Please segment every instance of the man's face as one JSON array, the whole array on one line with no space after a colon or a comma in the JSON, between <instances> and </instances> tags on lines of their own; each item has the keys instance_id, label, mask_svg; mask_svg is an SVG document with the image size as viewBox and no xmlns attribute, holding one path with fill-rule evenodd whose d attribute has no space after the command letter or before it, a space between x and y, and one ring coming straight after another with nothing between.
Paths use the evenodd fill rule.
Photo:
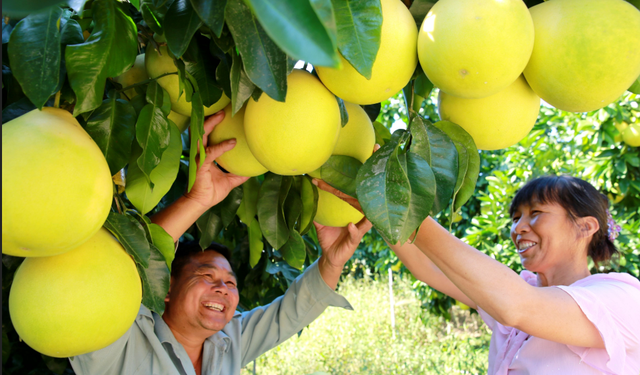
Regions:
<instances>
[{"instance_id":1,"label":"man's face","mask_svg":"<svg viewBox=\"0 0 640 375\"><path fill-rule=\"evenodd\" d=\"M228 261L220 254L214 251L209 250L191 256L191 261L185 265L177 278L172 277L169 292L165 299L166 309L163 317L171 329L185 335L194 335L208 337L223 329L226 324L232 319L239 301L236 278Z\"/></svg>"}]
</instances>

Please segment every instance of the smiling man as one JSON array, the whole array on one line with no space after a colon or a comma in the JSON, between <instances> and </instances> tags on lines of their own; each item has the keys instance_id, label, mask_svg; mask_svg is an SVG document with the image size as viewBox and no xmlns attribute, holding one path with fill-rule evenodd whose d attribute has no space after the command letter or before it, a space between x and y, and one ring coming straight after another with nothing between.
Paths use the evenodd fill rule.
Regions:
<instances>
[{"instance_id":1,"label":"smiling man","mask_svg":"<svg viewBox=\"0 0 640 375\"><path fill-rule=\"evenodd\" d=\"M239 299L236 277L230 263L230 250L215 243L203 252L197 243L181 244L173 261L170 288L165 299L165 310L162 316L142 306L135 321L125 335L106 348L72 358L70 363L77 374L118 374L145 375L152 374L219 375L240 374L241 368L265 352L278 345L301 330L315 319L330 305L350 309L348 301L335 292L343 267L353 254L363 236L371 227L371 223L364 218L361 222L342 228L326 227L315 223L322 252L321 257L290 285L285 294L267 305L242 313L236 311ZM204 162L197 172L196 180L190 192L153 217L152 221L160 225L177 241L188 228L207 210L224 199L233 188L245 182L247 178L221 172L213 162L221 154L233 148L235 141L231 140L209 147ZM224 113L220 112L205 121L205 141L215 125L223 119Z\"/></svg>"}]
</instances>

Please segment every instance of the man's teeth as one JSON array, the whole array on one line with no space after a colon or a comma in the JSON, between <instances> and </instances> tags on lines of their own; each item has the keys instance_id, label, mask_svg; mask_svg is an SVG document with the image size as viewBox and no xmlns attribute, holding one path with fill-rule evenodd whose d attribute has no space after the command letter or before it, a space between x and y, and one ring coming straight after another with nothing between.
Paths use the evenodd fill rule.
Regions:
<instances>
[{"instance_id":1,"label":"man's teeth","mask_svg":"<svg viewBox=\"0 0 640 375\"><path fill-rule=\"evenodd\" d=\"M518 243L518 250L519 252L523 252L529 248L537 244L537 243L529 241L522 241Z\"/></svg>"},{"instance_id":2,"label":"man's teeth","mask_svg":"<svg viewBox=\"0 0 640 375\"><path fill-rule=\"evenodd\" d=\"M209 308L209 309L218 311L222 312L224 310L224 306L220 304L214 303L204 303L205 307Z\"/></svg>"}]
</instances>

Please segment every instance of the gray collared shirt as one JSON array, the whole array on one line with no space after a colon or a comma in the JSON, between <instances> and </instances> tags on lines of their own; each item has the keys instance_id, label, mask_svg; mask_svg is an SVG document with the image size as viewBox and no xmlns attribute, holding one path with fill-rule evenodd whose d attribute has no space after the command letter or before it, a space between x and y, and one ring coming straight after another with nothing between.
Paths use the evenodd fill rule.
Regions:
<instances>
[{"instance_id":1,"label":"gray collared shirt","mask_svg":"<svg viewBox=\"0 0 640 375\"><path fill-rule=\"evenodd\" d=\"M204 343L203 354L202 375L220 375L240 374L241 368L262 354L275 347L299 331L313 321L329 306L335 306L353 310L347 300L329 288L320 275L316 262L294 281L284 295L276 299L270 304L242 313L237 312L224 329L206 339ZM162 375L166 374L195 375L195 370L184 348L175 338L171 330L160 316L142 306L134 323L124 335L108 347L71 358L71 364L77 375L92 374Z\"/></svg>"}]
</instances>

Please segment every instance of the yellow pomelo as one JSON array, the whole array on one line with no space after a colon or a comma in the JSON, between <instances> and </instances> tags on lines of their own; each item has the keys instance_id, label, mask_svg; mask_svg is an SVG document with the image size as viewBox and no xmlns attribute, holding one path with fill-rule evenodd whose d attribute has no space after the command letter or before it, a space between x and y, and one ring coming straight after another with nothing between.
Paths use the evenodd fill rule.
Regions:
<instances>
[{"instance_id":1,"label":"yellow pomelo","mask_svg":"<svg viewBox=\"0 0 640 375\"><path fill-rule=\"evenodd\" d=\"M294 70L287 79L288 88L285 103L278 102L266 95L261 95L258 101L250 99L246 106L244 128L247 142L252 153L260 163L272 172L282 175L298 175L310 172L318 168L330 157L338 138L341 126L339 106L335 97L316 77L303 70Z\"/></svg>"},{"instance_id":2,"label":"yellow pomelo","mask_svg":"<svg viewBox=\"0 0 640 375\"><path fill-rule=\"evenodd\" d=\"M61 109L46 107L41 111L34 110L3 125L2 130L2 253L21 257L46 256L62 253L80 245L98 231L107 218L112 203L113 187L109 167L100 149L70 113Z\"/></svg>"},{"instance_id":3,"label":"yellow pomelo","mask_svg":"<svg viewBox=\"0 0 640 375\"><path fill-rule=\"evenodd\" d=\"M314 220L320 224L327 226L338 227L342 227L346 226L350 223L358 223L364 216L363 214L341 199L330 193L320 189L317 190L319 194L317 211Z\"/></svg>"},{"instance_id":4,"label":"yellow pomelo","mask_svg":"<svg viewBox=\"0 0 640 375\"><path fill-rule=\"evenodd\" d=\"M617 130L618 130L620 134L614 137L614 141L618 143L623 141L623 137L624 131L629 125L627 122L621 121L623 122L616 123L615 126Z\"/></svg>"},{"instance_id":5,"label":"yellow pomelo","mask_svg":"<svg viewBox=\"0 0 640 375\"><path fill-rule=\"evenodd\" d=\"M113 79L124 87L123 88L146 80L149 78L145 67L145 55L141 54L136 57L134 64L131 68L119 76ZM138 95L135 88L132 88L125 91L121 95L122 99L131 99Z\"/></svg>"},{"instance_id":6,"label":"yellow pomelo","mask_svg":"<svg viewBox=\"0 0 640 375\"><path fill-rule=\"evenodd\" d=\"M166 46L160 46L158 51L152 48L147 49L145 55L145 64L149 77L154 78L164 74L177 72L177 68L169 54ZM179 79L177 74L165 76L156 81L168 92L171 102L171 109L176 112L185 116L191 116L191 103L186 101L186 97L184 93L179 98ZM220 99L209 107L204 107L204 115L208 116L213 114L224 108L231 100L223 93Z\"/></svg>"},{"instance_id":7,"label":"yellow pomelo","mask_svg":"<svg viewBox=\"0 0 640 375\"><path fill-rule=\"evenodd\" d=\"M363 76L340 54L340 58L342 67L338 69L323 67L315 67L318 75L327 88L337 96L349 102L366 105L382 102L400 91L410 81L417 64L416 40L418 34L414 19L405 5L400 0L381 0L382 15L381 42L372 69L371 79L368 80Z\"/></svg>"},{"instance_id":8,"label":"yellow pomelo","mask_svg":"<svg viewBox=\"0 0 640 375\"><path fill-rule=\"evenodd\" d=\"M592 111L603 107L614 101L628 89L640 74L640 11L626 1L620 0L553 0L536 5L530 9L535 28L535 42L530 61L524 71L524 75L532 88L544 101L561 110L580 112Z\"/></svg>"},{"instance_id":9,"label":"yellow pomelo","mask_svg":"<svg viewBox=\"0 0 640 375\"><path fill-rule=\"evenodd\" d=\"M534 29L532 20L526 5L520 0L440 0L431 9L425 18L419 31L418 44L418 54L421 66L427 76L436 87L448 94L464 98L482 98L499 92L515 81L525 68L532 51L534 40Z\"/></svg>"},{"instance_id":10,"label":"yellow pomelo","mask_svg":"<svg viewBox=\"0 0 640 375\"><path fill-rule=\"evenodd\" d=\"M375 131L369 117L363 108L359 105L347 102L344 103L349 117L347 124L341 128L337 143L331 155L341 155L350 156L358 160L363 163L372 155L375 142ZM321 178L319 169L309 173L310 177Z\"/></svg>"},{"instance_id":11,"label":"yellow pomelo","mask_svg":"<svg viewBox=\"0 0 640 375\"><path fill-rule=\"evenodd\" d=\"M134 262L117 241L106 229L101 229L90 239L78 247L63 254L48 257L28 258L21 265L15 274L9 297L9 310L12 322L21 339L38 352L54 357L68 357L90 352L106 347L123 335L134 321L140 306L142 291L140 279Z\"/></svg>"},{"instance_id":12,"label":"yellow pomelo","mask_svg":"<svg viewBox=\"0 0 640 375\"><path fill-rule=\"evenodd\" d=\"M630 124L624 131L623 134L623 139L626 144L633 147L640 147L640 124Z\"/></svg>"},{"instance_id":13,"label":"yellow pomelo","mask_svg":"<svg viewBox=\"0 0 640 375\"><path fill-rule=\"evenodd\" d=\"M231 104L224 108L225 116L222 122L215 126L213 131L209 136L209 144L216 144L226 140L235 138L237 143L233 149L225 153L216 159L216 162L226 170L236 175L249 177L261 175L267 172L267 168L262 165L254 156L249 148L245 135L244 126L244 114L246 106L241 109L232 117Z\"/></svg>"},{"instance_id":14,"label":"yellow pomelo","mask_svg":"<svg viewBox=\"0 0 640 375\"><path fill-rule=\"evenodd\" d=\"M168 116L166 117L169 119L173 121L176 125L182 134L182 132L189 126L190 122L190 116L185 116L172 110Z\"/></svg>"},{"instance_id":15,"label":"yellow pomelo","mask_svg":"<svg viewBox=\"0 0 640 375\"><path fill-rule=\"evenodd\" d=\"M459 125L465 129L473 138L479 150L493 150L505 148L517 143L527 135L535 124L540 106L540 99L531 89L522 75L517 80L505 89L491 96L479 99L466 99L452 96L440 91L438 107L441 118Z\"/></svg>"}]
</instances>

